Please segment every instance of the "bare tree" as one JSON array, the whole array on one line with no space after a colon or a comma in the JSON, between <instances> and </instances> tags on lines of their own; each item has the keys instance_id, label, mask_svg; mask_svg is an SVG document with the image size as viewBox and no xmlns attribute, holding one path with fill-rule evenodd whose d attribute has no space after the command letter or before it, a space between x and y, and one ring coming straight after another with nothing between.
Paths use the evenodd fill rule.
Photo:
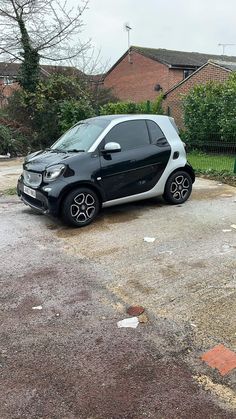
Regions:
<instances>
[{"instance_id":1,"label":"bare tree","mask_svg":"<svg viewBox=\"0 0 236 419\"><path fill-rule=\"evenodd\" d=\"M84 55L90 48L90 41L84 43L79 41L79 37L83 28L82 15L87 8L88 4L88 0L81 0L77 6L70 6L67 0L0 0L0 27L2 35L0 41L0 54L3 54L5 59L18 60L22 61L20 77L20 83L27 91L34 91L36 87L39 77L39 65L40 59L55 61L61 61L70 60L79 55Z\"/></svg>"}]
</instances>

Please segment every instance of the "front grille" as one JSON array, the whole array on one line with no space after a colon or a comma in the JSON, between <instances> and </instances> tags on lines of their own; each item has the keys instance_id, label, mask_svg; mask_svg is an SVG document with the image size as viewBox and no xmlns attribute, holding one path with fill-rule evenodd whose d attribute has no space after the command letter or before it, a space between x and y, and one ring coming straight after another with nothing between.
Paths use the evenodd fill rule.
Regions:
<instances>
[{"instance_id":1,"label":"front grille","mask_svg":"<svg viewBox=\"0 0 236 419\"><path fill-rule=\"evenodd\" d=\"M37 199L33 198L26 194L22 193L22 196L24 200L27 204L32 205L34 207L39 208L37 209L42 210L44 207L44 203L41 201Z\"/></svg>"},{"instance_id":2,"label":"front grille","mask_svg":"<svg viewBox=\"0 0 236 419\"><path fill-rule=\"evenodd\" d=\"M23 173L24 180L24 184L28 186L35 187L35 188L39 186L41 184L42 180L42 174L34 172L29 172L31 171L24 170Z\"/></svg>"}]
</instances>

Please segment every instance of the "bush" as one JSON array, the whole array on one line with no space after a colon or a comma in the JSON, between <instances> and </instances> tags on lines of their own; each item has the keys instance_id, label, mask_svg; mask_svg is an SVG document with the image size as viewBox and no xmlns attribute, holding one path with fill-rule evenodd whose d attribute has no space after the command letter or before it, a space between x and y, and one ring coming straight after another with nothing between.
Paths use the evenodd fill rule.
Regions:
<instances>
[{"instance_id":1,"label":"bush","mask_svg":"<svg viewBox=\"0 0 236 419\"><path fill-rule=\"evenodd\" d=\"M79 101L72 99L71 100L67 100L62 102L59 107L59 117L58 115L60 131L61 130L63 132L67 130L72 126L81 120L89 118L95 116L95 112L89 101L82 99Z\"/></svg>"},{"instance_id":2,"label":"bush","mask_svg":"<svg viewBox=\"0 0 236 419\"><path fill-rule=\"evenodd\" d=\"M39 83L35 93L30 93L23 90L19 90L10 98L8 108L8 114L21 123L23 123L35 133L34 139L32 140L32 144L33 149L41 149L49 146L67 129L72 125L80 120L95 115L91 103L90 91L85 81L74 77L61 75L56 74Z\"/></svg>"},{"instance_id":3,"label":"bush","mask_svg":"<svg viewBox=\"0 0 236 419\"><path fill-rule=\"evenodd\" d=\"M143 102L137 104L133 102L104 103L108 100L116 100L109 89L104 89L100 88L95 90L91 88L91 84L85 79L79 79L75 77L56 74L44 80L40 81L34 93L24 91L23 89L16 91L10 99L6 110L11 119L11 140L5 132L4 147L2 139L2 148L12 150L16 153L22 154L29 150L32 151L46 148L59 138L62 133L81 120L95 116L97 114L105 115L110 114L124 114L151 113L162 114L162 96L158 96L155 102ZM9 117L7 123L2 125L8 125L9 121ZM99 106L102 102L103 106Z\"/></svg>"},{"instance_id":4,"label":"bush","mask_svg":"<svg viewBox=\"0 0 236 419\"><path fill-rule=\"evenodd\" d=\"M6 125L0 124L0 154L5 155L9 152L11 156L24 155L26 155L31 149L30 142L30 138L22 134L18 128L18 130L10 127Z\"/></svg>"},{"instance_id":5,"label":"bush","mask_svg":"<svg viewBox=\"0 0 236 419\"><path fill-rule=\"evenodd\" d=\"M203 146L206 142L214 140L221 142L235 142L236 136L236 76L234 73L225 83L211 82L204 85L195 86L184 99L184 120L186 129L185 138L189 143L195 146Z\"/></svg>"},{"instance_id":6,"label":"bush","mask_svg":"<svg viewBox=\"0 0 236 419\"><path fill-rule=\"evenodd\" d=\"M8 153L11 146L11 132L9 128L3 125L0 125L0 154L5 155Z\"/></svg>"},{"instance_id":7,"label":"bush","mask_svg":"<svg viewBox=\"0 0 236 419\"><path fill-rule=\"evenodd\" d=\"M138 103L132 102L124 102L110 103L106 104L100 108L100 115L126 114L163 114L162 104L163 98L160 94L154 102L147 101Z\"/></svg>"}]
</instances>

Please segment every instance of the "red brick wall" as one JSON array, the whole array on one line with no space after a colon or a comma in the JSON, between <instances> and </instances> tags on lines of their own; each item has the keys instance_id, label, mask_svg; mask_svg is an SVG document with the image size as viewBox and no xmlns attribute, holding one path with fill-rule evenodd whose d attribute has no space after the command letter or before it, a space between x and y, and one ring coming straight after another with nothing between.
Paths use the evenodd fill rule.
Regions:
<instances>
[{"instance_id":1,"label":"red brick wall","mask_svg":"<svg viewBox=\"0 0 236 419\"><path fill-rule=\"evenodd\" d=\"M0 108L1 108L7 105L8 101L7 100L14 92L20 88L19 84L16 82L15 82L12 84L8 85L4 85L3 82L0 81Z\"/></svg>"},{"instance_id":2,"label":"red brick wall","mask_svg":"<svg viewBox=\"0 0 236 419\"><path fill-rule=\"evenodd\" d=\"M125 56L121 62L106 76L104 83L105 87L112 88L115 95L122 100L131 100L137 102L148 100L154 100L159 93L154 90L155 84L160 84L163 90L166 91L183 79L183 70L176 70L170 69L165 65L144 56L133 51L131 55L132 61L132 65L128 61L128 56Z\"/></svg>"},{"instance_id":3,"label":"red brick wall","mask_svg":"<svg viewBox=\"0 0 236 419\"><path fill-rule=\"evenodd\" d=\"M167 95L162 106L167 113L168 109L170 116L174 117L177 125L180 128L184 128L183 115L183 107L182 103L183 99L183 96L187 94L191 88L192 88L196 85L201 85L205 84L210 81L214 81L223 82L229 78L230 72L214 65L209 63L204 67L195 73L188 79L179 86L169 93Z\"/></svg>"}]
</instances>

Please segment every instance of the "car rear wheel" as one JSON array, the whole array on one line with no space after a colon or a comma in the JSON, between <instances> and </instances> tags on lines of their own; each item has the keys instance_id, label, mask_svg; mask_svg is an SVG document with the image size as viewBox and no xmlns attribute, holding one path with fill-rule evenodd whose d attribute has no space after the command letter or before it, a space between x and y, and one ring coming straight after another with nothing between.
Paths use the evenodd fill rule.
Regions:
<instances>
[{"instance_id":1,"label":"car rear wheel","mask_svg":"<svg viewBox=\"0 0 236 419\"><path fill-rule=\"evenodd\" d=\"M174 173L173 173L168 179L166 183L164 194L163 196L166 201L171 204L182 204L188 199L191 194L192 190L192 180L190 176L187 172L183 171L178 171Z\"/></svg>"},{"instance_id":2,"label":"car rear wheel","mask_svg":"<svg viewBox=\"0 0 236 419\"><path fill-rule=\"evenodd\" d=\"M91 223L96 217L99 211L100 206L98 197L95 192L88 188L83 188L83 187L72 191L68 194L63 203L62 208L62 217L65 223L71 225L78 227L82 227L87 225Z\"/></svg>"}]
</instances>

